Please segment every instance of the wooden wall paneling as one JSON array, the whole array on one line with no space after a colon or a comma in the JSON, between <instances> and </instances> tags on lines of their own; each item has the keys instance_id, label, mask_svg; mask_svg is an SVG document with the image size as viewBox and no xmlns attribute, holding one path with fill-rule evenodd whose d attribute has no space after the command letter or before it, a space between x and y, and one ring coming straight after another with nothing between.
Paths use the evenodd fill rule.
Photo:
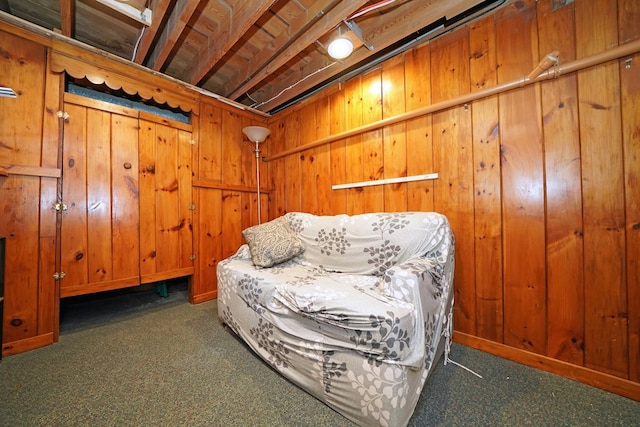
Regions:
<instances>
[{"instance_id":1,"label":"wooden wall paneling","mask_svg":"<svg viewBox=\"0 0 640 427\"><path fill-rule=\"evenodd\" d=\"M246 145L246 139L243 135L242 130L242 119L237 113L226 110L223 110L221 127L222 137L222 160L221 169L222 167L221 181L226 184L231 185L242 185L242 171L243 163L241 146Z\"/></svg>"},{"instance_id":2,"label":"wooden wall paneling","mask_svg":"<svg viewBox=\"0 0 640 427\"><path fill-rule=\"evenodd\" d=\"M345 125L346 129L351 129L363 125L362 100L362 86L360 78L355 78L345 83ZM345 166L346 170L345 177L346 183L359 182L364 181L362 135L357 135L346 139L345 160ZM336 191L345 191L347 194L347 214L357 214L365 212L363 187Z\"/></svg>"},{"instance_id":3,"label":"wooden wall paneling","mask_svg":"<svg viewBox=\"0 0 640 427\"><path fill-rule=\"evenodd\" d=\"M193 242L193 227L194 221L193 216L197 205L192 211L191 206L195 204L192 192L192 153L193 149L192 140L195 140L192 132L182 130L178 130L177 171L177 177L179 191L176 209L177 208L179 219L175 227L178 227L179 253L179 257L178 269L192 269L194 266L194 262L191 256L195 254Z\"/></svg>"},{"instance_id":4,"label":"wooden wall paneling","mask_svg":"<svg viewBox=\"0 0 640 427\"><path fill-rule=\"evenodd\" d=\"M331 180L327 183L329 186L346 183L346 141L343 139L330 143L331 172ZM330 134L336 134L346 130L345 125L346 121L345 108L345 91L341 90L329 96L329 103L330 125L329 123ZM331 205L328 210L332 215L342 214L347 212L347 190L331 190Z\"/></svg>"},{"instance_id":5,"label":"wooden wall paneling","mask_svg":"<svg viewBox=\"0 0 640 427\"><path fill-rule=\"evenodd\" d=\"M331 176L331 150L330 145L326 144L316 148L315 165L316 165L315 190L317 193L317 214L322 215L330 215L332 203ZM330 134L330 111L327 97L315 102L316 132L317 139L328 137Z\"/></svg>"},{"instance_id":6,"label":"wooden wall paneling","mask_svg":"<svg viewBox=\"0 0 640 427\"><path fill-rule=\"evenodd\" d=\"M382 130L378 129L361 134L362 152L363 181L383 179L384 174L384 159L383 136ZM382 75L381 70L377 69L361 77L362 119L362 125L382 120ZM385 211L384 200L385 186L369 186L361 188L363 196L363 213Z\"/></svg>"},{"instance_id":7,"label":"wooden wall paneling","mask_svg":"<svg viewBox=\"0 0 640 427\"><path fill-rule=\"evenodd\" d=\"M590 314L586 317L585 332L585 366L625 378L628 374L628 339L627 294L624 259L625 255L625 211L623 147L621 134L620 73L617 63L608 63L578 72L578 84L582 171L582 184L584 235L585 312ZM610 7L612 1L596 0L588 2L578 2L575 6L577 57L582 58L608 49L617 45L618 36L616 8Z\"/></svg>"},{"instance_id":8,"label":"wooden wall paneling","mask_svg":"<svg viewBox=\"0 0 640 427\"><path fill-rule=\"evenodd\" d=\"M234 254L237 250L244 242L242 235L243 225L241 221L242 201L242 192L225 190L221 193L222 205L221 207L222 211L221 221L223 225L222 251L221 260Z\"/></svg>"},{"instance_id":9,"label":"wooden wall paneling","mask_svg":"<svg viewBox=\"0 0 640 427\"><path fill-rule=\"evenodd\" d=\"M640 55L636 54L632 57L619 61L621 81L624 165L626 219L626 242L627 298L629 330L629 379L636 382L640 382L640 302L640 244L640 184L640 132L638 131L640 116ZM633 0L620 0L618 9L619 17L620 44L640 37L640 2Z\"/></svg>"},{"instance_id":10,"label":"wooden wall paneling","mask_svg":"<svg viewBox=\"0 0 640 427\"><path fill-rule=\"evenodd\" d=\"M111 144L111 166L112 198L113 255L113 265L114 279L122 280L122 285L130 286L131 283L139 282L139 236L138 162L138 119L134 117L121 116L113 114L111 118L112 139ZM130 254L138 254L137 257Z\"/></svg>"},{"instance_id":11,"label":"wooden wall paneling","mask_svg":"<svg viewBox=\"0 0 640 427\"><path fill-rule=\"evenodd\" d=\"M54 341L58 341L59 327L59 297L58 282L54 280L53 276L59 266L59 249L57 237L58 213L51 207L58 201L58 192L61 188L61 181L57 178L46 178L42 177L40 185L40 264L38 281L40 289L38 300L38 334L53 333ZM43 118L41 167L61 168L61 149L62 121L57 116L57 112L62 110L62 87L64 83L64 77L43 71L45 75L45 82Z\"/></svg>"},{"instance_id":12,"label":"wooden wall paneling","mask_svg":"<svg viewBox=\"0 0 640 427\"><path fill-rule=\"evenodd\" d=\"M87 196L87 108L65 103L64 110L69 116L64 124L63 161L63 180L62 199L69 208L62 214L61 243L61 268L65 275L64 279L60 282L62 297L67 289L78 288L89 283L87 260L86 254L88 246L87 225L87 212L86 208ZM111 258L109 264L102 266L111 276L112 272ZM110 119L107 127L101 130L106 133L110 132ZM107 165L110 174L111 161ZM108 203L110 212L111 196ZM111 242L111 232L108 240Z\"/></svg>"},{"instance_id":13,"label":"wooden wall paneling","mask_svg":"<svg viewBox=\"0 0 640 427\"><path fill-rule=\"evenodd\" d=\"M546 313L544 191L544 165L540 105L540 87L529 86L499 95L503 198L504 300L504 342L508 345L541 354L546 354ZM498 68L498 82L502 83L526 76L533 70L539 61L538 55L536 13L534 1L528 0L507 5L496 14L496 32Z\"/></svg>"},{"instance_id":14,"label":"wooden wall paneling","mask_svg":"<svg viewBox=\"0 0 640 427\"><path fill-rule=\"evenodd\" d=\"M383 64L382 69L382 114L383 118L391 117L406 112L405 95L406 87L404 54L395 61L388 61ZM383 153L382 158L383 178L407 177L407 126L405 121L397 124L383 128ZM388 212L403 212L407 210L408 183L398 183L384 186L384 210Z\"/></svg>"},{"instance_id":15,"label":"wooden wall paneling","mask_svg":"<svg viewBox=\"0 0 640 427\"><path fill-rule=\"evenodd\" d=\"M503 332L502 245L500 138L498 106L498 96L494 96L476 101L472 104L474 181L474 208L476 291L476 336L498 342L503 342ZM471 92L481 90L497 85L496 69L495 26L494 16L490 15L471 24L469 28Z\"/></svg>"},{"instance_id":16,"label":"wooden wall paneling","mask_svg":"<svg viewBox=\"0 0 640 427\"><path fill-rule=\"evenodd\" d=\"M301 175L300 154L293 154L295 155L286 156L284 164L285 172L285 180L286 184L285 191L286 196L285 207L285 212L303 211L304 207L302 206L300 180ZM289 117L284 132L285 145L287 149L300 145L300 131L301 127L299 110L293 112Z\"/></svg>"},{"instance_id":17,"label":"wooden wall paneling","mask_svg":"<svg viewBox=\"0 0 640 427\"><path fill-rule=\"evenodd\" d=\"M318 184L316 180L317 173L316 168L316 159L317 151L314 147L291 156L293 158L298 158L300 167L300 193L301 209L306 212L317 214L318 210L318 203L317 192ZM309 103L299 110L300 124L300 141L313 141L317 139L317 128L316 107L314 103Z\"/></svg>"},{"instance_id":18,"label":"wooden wall paneling","mask_svg":"<svg viewBox=\"0 0 640 427\"><path fill-rule=\"evenodd\" d=\"M86 182L86 204L76 204L73 209L83 209L86 213L86 249L84 254L75 253L76 260L87 273L85 284L110 281L114 279L114 273L112 263L114 249L112 245L112 219L111 174L111 113L93 109L86 109L86 140L78 142L86 145L86 178L76 183L74 178L67 182L70 177L64 176L65 183L73 187ZM127 257L135 257L135 254L128 253ZM64 221L68 222L69 218L65 216ZM82 261L77 259L83 255Z\"/></svg>"},{"instance_id":19,"label":"wooden wall paneling","mask_svg":"<svg viewBox=\"0 0 640 427\"><path fill-rule=\"evenodd\" d=\"M407 111L412 111L431 104L431 79L430 72L431 64L430 45L425 45L414 49L404 54L405 64L405 102ZM407 176L435 173L433 159L431 115L425 115L406 122L406 128ZM434 193L434 180L407 182L407 211L434 211L433 197Z\"/></svg>"},{"instance_id":20,"label":"wooden wall paneling","mask_svg":"<svg viewBox=\"0 0 640 427\"><path fill-rule=\"evenodd\" d=\"M286 157L270 162L269 170L270 186L273 190L269 203L270 219L282 216L286 213L286 182L287 182L285 165ZM270 152L279 152L285 149L286 145L285 138L285 118L280 120L269 122L269 127L272 133L270 141Z\"/></svg>"},{"instance_id":21,"label":"wooden wall paneling","mask_svg":"<svg viewBox=\"0 0 640 427\"><path fill-rule=\"evenodd\" d=\"M454 285L456 302L454 306L454 323L456 330L468 333L475 333L475 285L473 189L473 171L471 109L467 106L456 107L433 114L433 129L434 161L437 171L440 175L435 190L435 209L448 217L453 231L456 236L456 261ZM470 88L469 61L469 44L468 29L444 35L433 43L431 53L432 101L437 102L468 93Z\"/></svg>"},{"instance_id":22,"label":"wooden wall paneling","mask_svg":"<svg viewBox=\"0 0 640 427\"><path fill-rule=\"evenodd\" d=\"M196 261L197 266L190 298L192 302L198 302L199 298L208 299L217 296L217 284L216 271L217 263L223 259L223 244L224 240L223 231L224 227L222 215L222 190L203 188L194 188L194 197L197 202L196 214L197 218L196 224L199 232L195 234L195 239L198 244Z\"/></svg>"},{"instance_id":23,"label":"wooden wall paneling","mask_svg":"<svg viewBox=\"0 0 640 427\"><path fill-rule=\"evenodd\" d=\"M576 74L571 74L558 79L542 83L541 87L545 157L546 200L547 278L547 356L582 366L584 362L584 308L582 199L580 173L580 149ZM573 3L554 10L552 0L539 1L537 6L538 22L539 58L555 50L560 52L559 57L562 62L575 61L575 43L574 32L567 30L575 28Z\"/></svg>"},{"instance_id":24,"label":"wooden wall paneling","mask_svg":"<svg viewBox=\"0 0 640 427\"><path fill-rule=\"evenodd\" d=\"M157 157L156 146L156 124L150 121L140 120L139 143L139 200L141 208L140 211L140 274L143 279L154 274L158 271L157 265L157 253L156 249L158 246L156 239L157 222L156 213L156 174L157 166L156 161Z\"/></svg>"},{"instance_id":25,"label":"wooden wall paneling","mask_svg":"<svg viewBox=\"0 0 640 427\"><path fill-rule=\"evenodd\" d=\"M201 116L199 124L201 138L198 141L198 152L197 161L198 169L195 176L202 180L207 180L220 181L222 178L222 169L224 162L222 155L223 140L222 137L222 120L223 110L211 103L202 101L200 105Z\"/></svg>"},{"instance_id":26,"label":"wooden wall paneling","mask_svg":"<svg viewBox=\"0 0 640 427\"><path fill-rule=\"evenodd\" d=\"M155 203L150 206L140 205L141 213L147 209L155 211L156 221L156 254L157 272L165 272L177 270L181 262L181 252L179 230L186 224L181 222L180 211L180 190L178 178L178 157L179 143L178 130L156 124L156 155L155 194Z\"/></svg>"},{"instance_id":27,"label":"wooden wall paneling","mask_svg":"<svg viewBox=\"0 0 640 427\"><path fill-rule=\"evenodd\" d=\"M6 245L5 298L3 328L3 342L8 343L35 338L38 333L38 308L40 292L38 269L39 241L39 213L41 178L10 175L0 178L0 209L3 214L0 218L0 235L7 237ZM2 59L0 63L0 77L3 86L12 87L18 94L17 98L0 98L0 108L3 113L0 120L0 165L4 166L14 164L39 167L42 153L41 137L44 106L45 49L37 43L0 31L0 45L2 49ZM17 351L12 344L3 347L3 353L8 354Z\"/></svg>"},{"instance_id":28,"label":"wooden wall paneling","mask_svg":"<svg viewBox=\"0 0 640 427\"><path fill-rule=\"evenodd\" d=\"M627 67L624 61L620 61L620 69L622 93L622 112L624 164L626 222L626 237L627 301L627 310L629 322L629 379L640 383L640 216L640 162L640 132L638 132L640 113L640 55L635 55L632 59L633 66Z\"/></svg>"}]
</instances>

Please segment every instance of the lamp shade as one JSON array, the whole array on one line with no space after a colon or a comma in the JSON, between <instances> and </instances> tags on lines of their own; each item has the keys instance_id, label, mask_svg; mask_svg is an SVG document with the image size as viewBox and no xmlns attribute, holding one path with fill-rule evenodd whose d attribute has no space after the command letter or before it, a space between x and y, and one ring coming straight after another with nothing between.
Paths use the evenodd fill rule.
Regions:
<instances>
[{"instance_id":1,"label":"lamp shade","mask_svg":"<svg viewBox=\"0 0 640 427\"><path fill-rule=\"evenodd\" d=\"M247 136L250 141L257 143L261 143L270 135L270 131L268 128L259 126L249 126L242 129L243 133Z\"/></svg>"},{"instance_id":2,"label":"lamp shade","mask_svg":"<svg viewBox=\"0 0 640 427\"><path fill-rule=\"evenodd\" d=\"M352 52L354 47L352 42L349 38L345 37L338 37L330 42L328 46L327 50L330 56L335 59L343 59L349 56Z\"/></svg>"}]
</instances>

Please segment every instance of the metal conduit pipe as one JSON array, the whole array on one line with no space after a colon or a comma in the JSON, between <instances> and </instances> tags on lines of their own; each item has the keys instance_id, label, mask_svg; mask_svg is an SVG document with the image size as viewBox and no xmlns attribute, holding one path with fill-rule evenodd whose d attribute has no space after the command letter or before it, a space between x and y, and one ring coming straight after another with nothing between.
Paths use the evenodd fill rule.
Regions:
<instances>
[{"instance_id":1,"label":"metal conduit pipe","mask_svg":"<svg viewBox=\"0 0 640 427\"><path fill-rule=\"evenodd\" d=\"M359 127L324 138L263 158L265 162L272 161L322 145L394 124L453 107L466 104L476 100L498 94L542 81L556 78L613 60L640 52L640 39L597 54L569 62L563 65L554 66L534 77L535 69L528 77L497 85L493 87L440 102L421 108ZM545 61L544 57L541 63Z\"/></svg>"}]
</instances>

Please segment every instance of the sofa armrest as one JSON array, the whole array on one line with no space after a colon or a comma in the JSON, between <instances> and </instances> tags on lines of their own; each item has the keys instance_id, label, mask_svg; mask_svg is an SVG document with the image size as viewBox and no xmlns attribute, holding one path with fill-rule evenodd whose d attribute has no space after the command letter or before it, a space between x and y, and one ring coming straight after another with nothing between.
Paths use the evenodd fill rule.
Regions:
<instances>
[{"instance_id":1,"label":"sofa armrest","mask_svg":"<svg viewBox=\"0 0 640 427\"><path fill-rule=\"evenodd\" d=\"M441 266L437 260L431 258L415 257L401 264L395 265L384 272L381 286L384 294L392 298L411 303L427 298L431 300L438 299L442 296L442 288L441 284L442 276L440 272Z\"/></svg>"}]
</instances>

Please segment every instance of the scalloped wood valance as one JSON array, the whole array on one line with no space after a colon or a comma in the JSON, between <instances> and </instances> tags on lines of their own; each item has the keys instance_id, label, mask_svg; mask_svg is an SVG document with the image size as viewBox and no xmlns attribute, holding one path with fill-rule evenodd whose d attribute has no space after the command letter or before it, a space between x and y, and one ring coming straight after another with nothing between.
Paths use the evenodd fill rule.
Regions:
<instances>
[{"instance_id":1,"label":"scalloped wood valance","mask_svg":"<svg viewBox=\"0 0 640 427\"><path fill-rule=\"evenodd\" d=\"M199 94L176 82L172 81L161 74L140 67L136 67L115 61L107 56L76 48L68 44L53 41L50 59L50 70L55 73L65 72L75 78L81 79L85 78L95 84L104 84L115 90L121 90L130 95L137 95L146 100L152 99L159 104L167 104L174 108L178 108L186 112L192 111L197 114Z\"/></svg>"}]
</instances>

